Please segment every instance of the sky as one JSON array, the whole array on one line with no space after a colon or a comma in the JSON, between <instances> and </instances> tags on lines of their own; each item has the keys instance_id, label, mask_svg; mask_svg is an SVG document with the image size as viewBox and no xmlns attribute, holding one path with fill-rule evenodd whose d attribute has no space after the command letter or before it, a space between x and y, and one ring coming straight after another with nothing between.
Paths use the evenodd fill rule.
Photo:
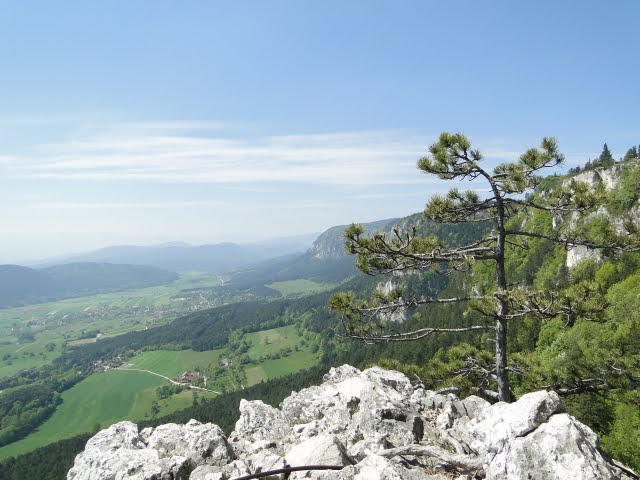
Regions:
<instances>
[{"instance_id":1,"label":"sky","mask_svg":"<svg viewBox=\"0 0 640 480\"><path fill-rule=\"evenodd\" d=\"M417 172L416 163L441 131L464 132L492 165L513 159L546 136L556 136L569 168L597 156L606 141L616 157L640 141L640 34L640 1L445 1L187 1L35 2L0 2L0 263L15 263L120 244L251 242L256 240L322 231L331 226L407 215L421 210L429 197L453 186Z\"/></svg>"}]
</instances>

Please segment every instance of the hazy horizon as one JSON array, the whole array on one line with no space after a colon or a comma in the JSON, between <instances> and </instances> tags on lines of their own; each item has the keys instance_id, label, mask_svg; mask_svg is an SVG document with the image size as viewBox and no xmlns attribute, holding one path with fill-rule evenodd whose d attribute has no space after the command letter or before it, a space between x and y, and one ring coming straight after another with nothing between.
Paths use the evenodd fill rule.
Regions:
<instances>
[{"instance_id":1,"label":"hazy horizon","mask_svg":"<svg viewBox=\"0 0 640 480\"><path fill-rule=\"evenodd\" d=\"M177 241L200 244L230 241L241 243L326 230L330 226L404 216L421 210L429 196L453 186L418 173L414 164L441 131L465 132L491 165L513 159L548 135L556 136L570 168L598 155L606 141L617 158L640 140L638 66L632 53L640 46L636 25L640 7L636 2L563 4L547 1L526 5L503 1L488 4L425 2L299 2L195 2L184 5L171 2L111 2L100 4L70 1L62 6L46 2L6 4L0 23L0 49L4 66L0 82L0 198L5 208L0 209L0 263L17 263L123 244L146 245Z\"/></svg>"},{"instance_id":2,"label":"hazy horizon","mask_svg":"<svg viewBox=\"0 0 640 480\"><path fill-rule=\"evenodd\" d=\"M90 246L86 249L74 250L65 250L41 257L30 257L26 258L18 257L8 257L0 256L0 265L12 264L28 266L38 265L41 263L48 263L59 259L64 260L64 259L105 249L117 247L164 247L173 246L196 247L208 245L215 245L229 243L244 245L260 244L280 241L284 242L308 237L309 245L323 232L309 232L311 233L296 234L288 236L269 237L261 238L253 238L246 240L228 240L214 241L188 242L181 240L174 240L155 242L152 241L147 243L125 242L110 244L96 244L96 247Z\"/></svg>"}]
</instances>

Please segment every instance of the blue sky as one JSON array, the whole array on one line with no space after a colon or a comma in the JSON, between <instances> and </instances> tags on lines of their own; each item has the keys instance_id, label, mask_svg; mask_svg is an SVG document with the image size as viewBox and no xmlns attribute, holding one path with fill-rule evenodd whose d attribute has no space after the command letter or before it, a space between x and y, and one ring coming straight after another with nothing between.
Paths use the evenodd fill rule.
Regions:
<instances>
[{"instance_id":1,"label":"blue sky","mask_svg":"<svg viewBox=\"0 0 640 480\"><path fill-rule=\"evenodd\" d=\"M320 231L333 225L405 215L421 209L429 195L449 187L417 172L415 163L440 131L462 131L495 163L513 158L546 135L556 136L570 166L598 155L605 140L617 157L640 140L639 50L640 3L636 1L527 2L417 1L280 1L153 1L93 2L0 2L0 220L0 262L12 262L116 244L147 244L178 240L199 243L241 241Z\"/></svg>"}]
</instances>

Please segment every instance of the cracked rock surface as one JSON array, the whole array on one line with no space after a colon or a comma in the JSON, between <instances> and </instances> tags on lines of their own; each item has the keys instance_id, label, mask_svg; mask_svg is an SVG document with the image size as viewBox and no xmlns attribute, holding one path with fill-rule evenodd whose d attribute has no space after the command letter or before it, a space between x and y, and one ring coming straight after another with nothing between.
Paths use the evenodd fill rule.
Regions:
<instances>
[{"instance_id":1,"label":"cracked rock surface","mask_svg":"<svg viewBox=\"0 0 640 480\"><path fill-rule=\"evenodd\" d=\"M493 405L475 395L460 401L455 395L442 395L416 387L402 373L376 368L361 371L345 365L329 370L322 384L294 392L277 409L260 401L241 401L240 417L228 438L218 426L192 420L185 425L169 424L140 431L132 422L120 422L100 432L88 441L84 451L77 456L73 467L68 473L67 480L229 480L246 475L293 466L320 464L340 466L340 470L295 471L290 477L344 480L420 480L471 479L475 478L529 480L634 479L599 450L597 434L564 412L559 397L553 392L531 392L510 405L500 402ZM282 473L265 477L271 480L284 478Z\"/></svg>"}]
</instances>

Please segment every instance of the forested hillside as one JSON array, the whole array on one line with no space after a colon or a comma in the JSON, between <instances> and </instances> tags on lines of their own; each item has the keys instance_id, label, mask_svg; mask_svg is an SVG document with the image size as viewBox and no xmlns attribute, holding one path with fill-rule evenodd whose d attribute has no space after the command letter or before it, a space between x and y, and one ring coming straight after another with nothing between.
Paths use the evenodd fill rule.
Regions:
<instances>
[{"instance_id":1,"label":"forested hillside","mask_svg":"<svg viewBox=\"0 0 640 480\"><path fill-rule=\"evenodd\" d=\"M165 284L177 279L177 274L158 268L136 265L127 265L103 263L72 263L40 269L35 269L14 265L0 265L0 308L4 308L101 293L132 289Z\"/></svg>"},{"instance_id":2,"label":"forested hillside","mask_svg":"<svg viewBox=\"0 0 640 480\"><path fill-rule=\"evenodd\" d=\"M604 447L617 458L637 467L640 463L640 398L637 393L640 382L640 318L637 314L640 295L640 245L637 238L640 227L640 162L637 155L629 155L619 162L609 159L606 151L585 170L575 168L568 177L551 176L536 185L536 194L523 200L516 199L504 231L527 233L505 244L505 277L509 280L506 300L511 309L507 342L508 378L516 397L533 390L552 389L564 396L570 412L602 434ZM428 386L441 387L464 394L472 393L497 398L495 323L496 269L492 262L464 259L450 270L442 269L446 256L421 277L412 272L393 279L396 287L365 301L358 291L336 295L331 302L344 317L344 335L379 341L401 345L398 356L388 356L383 364L419 376ZM403 270L406 261L411 271L426 244L442 257L446 250L430 238L386 239L380 237L374 241L358 239L361 230L353 227L347 235L362 270ZM473 212L474 196L456 191L428 206L440 215L447 209ZM564 207L556 209L544 207L546 200L560 197L569 186L591 201L583 204L581 214ZM400 327L374 317L403 307L411 318ZM435 272L445 272L451 279L440 291L421 284ZM476 222L479 216L453 221ZM452 329L463 333L435 335ZM490 203L479 200L481 208L490 208ZM412 344L403 340L426 337ZM526 203L536 208L520 208ZM454 301L441 303L446 297Z\"/></svg>"}]
</instances>

